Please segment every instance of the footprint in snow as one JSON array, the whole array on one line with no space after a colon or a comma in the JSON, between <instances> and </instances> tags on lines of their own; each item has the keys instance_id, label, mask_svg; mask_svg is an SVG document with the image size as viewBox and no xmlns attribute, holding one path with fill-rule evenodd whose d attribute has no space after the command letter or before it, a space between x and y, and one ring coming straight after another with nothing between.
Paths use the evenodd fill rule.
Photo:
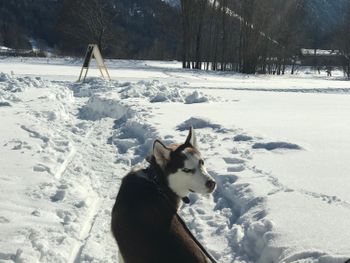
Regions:
<instances>
[{"instance_id":1,"label":"footprint in snow","mask_svg":"<svg viewBox=\"0 0 350 263\"><path fill-rule=\"evenodd\" d=\"M10 221L10 220L5 217L1 216L0 217L0 224L3 224L11 222Z\"/></svg>"},{"instance_id":2,"label":"footprint in snow","mask_svg":"<svg viewBox=\"0 0 350 263\"><path fill-rule=\"evenodd\" d=\"M12 148L12 150L17 150L26 149L30 149L28 150L32 149L32 147L28 145L28 143L24 141L18 140L12 140L14 141L9 142L15 145Z\"/></svg>"},{"instance_id":3,"label":"footprint in snow","mask_svg":"<svg viewBox=\"0 0 350 263\"><path fill-rule=\"evenodd\" d=\"M235 165L237 166L232 166L227 168L227 172L241 172L245 170L245 166L243 165Z\"/></svg>"},{"instance_id":4,"label":"footprint in snow","mask_svg":"<svg viewBox=\"0 0 350 263\"><path fill-rule=\"evenodd\" d=\"M41 215L40 211L36 209L37 210L35 210L30 214L36 217L40 217Z\"/></svg>"},{"instance_id":5,"label":"footprint in snow","mask_svg":"<svg viewBox=\"0 0 350 263\"><path fill-rule=\"evenodd\" d=\"M58 217L62 219L62 222L60 222L64 225L67 225L74 221L76 218L76 216L71 213L72 212L62 210L58 210L56 213Z\"/></svg>"},{"instance_id":6,"label":"footprint in snow","mask_svg":"<svg viewBox=\"0 0 350 263\"><path fill-rule=\"evenodd\" d=\"M58 191L52 196L50 198L52 202L57 202L61 201L65 198L66 192L65 190L59 189L60 190L56 190Z\"/></svg>"},{"instance_id":7,"label":"footprint in snow","mask_svg":"<svg viewBox=\"0 0 350 263\"><path fill-rule=\"evenodd\" d=\"M246 162L242 159L236 158L230 158L227 157L223 158L227 165L228 164L242 164Z\"/></svg>"},{"instance_id":8,"label":"footprint in snow","mask_svg":"<svg viewBox=\"0 0 350 263\"><path fill-rule=\"evenodd\" d=\"M300 192L309 196L319 199L324 202L325 202L329 204L339 204L345 207L350 208L350 203L344 201L338 197L336 196L330 196L323 194L313 192L302 190Z\"/></svg>"},{"instance_id":9,"label":"footprint in snow","mask_svg":"<svg viewBox=\"0 0 350 263\"><path fill-rule=\"evenodd\" d=\"M33 167L33 171L38 172L46 172L51 173L51 169L48 167L42 164L38 164Z\"/></svg>"}]
</instances>

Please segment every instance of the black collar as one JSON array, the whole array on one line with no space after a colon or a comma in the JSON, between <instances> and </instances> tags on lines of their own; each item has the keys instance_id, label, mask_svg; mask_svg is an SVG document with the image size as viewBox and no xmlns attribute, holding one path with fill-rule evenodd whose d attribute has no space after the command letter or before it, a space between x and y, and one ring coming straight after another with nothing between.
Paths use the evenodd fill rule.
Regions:
<instances>
[{"instance_id":1,"label":"black collar","mask_svg":"<svg viewBox=\"0 0 350 263\"><path fill-rule=\"evenodd\" d=\"M158 174L156 169L152 168L151 164L145 171L147 176L147 180L151 181L156 187L159 192L164 198L167 203L168 203L169 209L173 210L172 209L172 203L171 198L166 192L172 193L172 195L176 196L177 200L179 198L166 184L162 184L160 178L158 178ZM185 230L196 244L197 244L200 249L212 263L218 263L215 259L204 247L196 238L189 229L184 221L179 215L177 212L177 206L174 212L174 213L180 223L184 228ZM189 204L191 200L187 197L183 197L182 200L184 203Z\"/></svg>"},{"instance_id":2,"label":"black collar","mask_svg":"<svg viewBox=\"0 0 350 263\"><path fill-rule=\"evenodd\" d=\"M170 206L170 201L172 198L168 194L176 196L176 198L179 198L165 183L160 177L159 179L159 173L161 173L161 171L159 167L152 167L152 163L145 171L146 174L148 179L156 185L156 187L161 194L169 203ZM190 203L190 201L189 197L185 196L186 197L182 197L181 199L183 203L188 204ZM169 192L169 194L165 193L168 192Z\"/></svg>"}]
</instances>

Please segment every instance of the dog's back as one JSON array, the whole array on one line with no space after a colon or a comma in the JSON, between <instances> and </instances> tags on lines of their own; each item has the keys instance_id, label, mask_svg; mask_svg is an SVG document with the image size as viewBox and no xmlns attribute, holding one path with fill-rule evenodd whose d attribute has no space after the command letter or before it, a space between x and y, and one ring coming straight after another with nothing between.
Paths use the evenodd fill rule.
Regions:
<instances>
[{"instance_id":1,"label":"dog's back","mask_svg":"<svg viewBox=\"0 0 350 263\"><path fill-rule=\"evenodd\" d=\"M156 185L152 181L145 179L147 170L139 170L141 171L131 172L124 178L115 203L112 214L112 231L114 236L117 241L120 251L126 263L183 263L197 263L208 262L206 257L189 235L176 216L176 207L171 207L166 199L159 191Z\"/></svg>"}]
</instances>

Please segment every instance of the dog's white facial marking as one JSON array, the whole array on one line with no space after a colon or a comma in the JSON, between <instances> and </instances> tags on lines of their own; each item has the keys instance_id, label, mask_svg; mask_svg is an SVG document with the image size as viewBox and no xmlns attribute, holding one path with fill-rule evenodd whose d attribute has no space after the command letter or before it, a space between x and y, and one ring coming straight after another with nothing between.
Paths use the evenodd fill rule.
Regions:
<instances>
[{"instance_id":1,"label":"dog's white facial marking","mask_svg":"<svg viewBox=\"0 0 350 263\"><path fill-rule=\"evenodd\" d=\"M188 196L189 192L193 192L202 194L206 194L211 192L215 189L211 188L208 188L208 182L214 182L214 180L208 173L204 165L204 163L199 153L194 151L190 148L184 150L184 152L186 159L184 163L184 167L181 167L176 173L170 174L168 178L169 186L178 196L183 197Z\"/></svg>"}]
</instances>

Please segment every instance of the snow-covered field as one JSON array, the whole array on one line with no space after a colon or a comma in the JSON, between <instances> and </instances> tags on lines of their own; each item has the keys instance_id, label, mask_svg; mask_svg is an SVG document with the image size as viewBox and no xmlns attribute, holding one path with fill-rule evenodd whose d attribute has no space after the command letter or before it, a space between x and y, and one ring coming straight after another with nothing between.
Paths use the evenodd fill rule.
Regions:
<instances>
[{"instance_id":1,"label":"snow-covered field","mask_svg":"<svg viewBox=\"0 0 350 263\"><path fill-rule=\"evenodd\" d=\"M142 163L155 138L160 138L167 143L184 140L189 126L196 128L199 144L210 172L218 181L218 188L212 197L191 195L191 204L182 206L181 214L197 237L220 262L297 262L342 263L350 258L350 167L347 162L350 151L350 82L344 80L340 71L331 78L305 70L294 76L245 76L238 74L189 71L183 71L179 62L125 61L107 61L113 81L107 82L98 78L91 78L84 84L76 83L81 64L80 60L66 59L2 58L0 62L0 102L0 262L71 262L118 262L117 248L110 232L110 213L122 178L134 165ZM89 75L97 77L99 72L95 69Z\"/></svg>"}]
</instances>

